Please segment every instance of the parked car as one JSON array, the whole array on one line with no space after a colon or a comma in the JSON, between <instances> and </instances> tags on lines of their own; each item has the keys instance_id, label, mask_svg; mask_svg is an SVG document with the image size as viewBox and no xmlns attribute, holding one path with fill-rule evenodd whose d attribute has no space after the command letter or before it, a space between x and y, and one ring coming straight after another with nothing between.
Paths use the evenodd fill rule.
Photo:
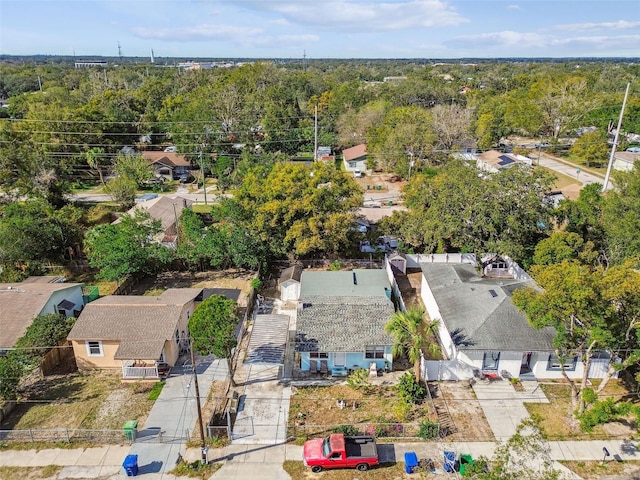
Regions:
<instances>
[{"instance_id":1,"label":"parked car","mask_svg":"<svg viewBox=\"0 0 640 480\"><path fill-rule=\"evenodd\" d=\"M631 147L626 149L627 152L636 153L640 153L640 147Z\"/></svg>"},{"instance_id":2,"label":"parked car","mask_svg":"<svg viewBox=\"0 0 640 480\"><path fill-rule=\"evenodd\" d=\"M164 152L171 153L175 153L177 151L177 147L175 146L169 146L164 149Z\"/></svg>"},{"instance_id":3,"label":"parked car","mask_svg":"<svg viewBox=\"0 0 640 480\"><path fill-rule=\"evenodd\" d=\"M312 439L305 442L303 449L303 457L304 465L311 468L313 472L318 473L324 469L345 468L355 468L360 471L366 471L371 467L379 464L379 458L375 438L370 436L355 436L351 437L340 434L332 434L327 437Z\"/></svg>"},{"instance_id":4,"label":"parked car","mask_svg":"<svg viewBox=\"0 0 640 480\"><path fill-rule=\"evenodd\" d=\"M359 169L355 169L354 172L354 177L357 178L362 178L364 176L362 171Z\"/></svg>"}]
</instances>

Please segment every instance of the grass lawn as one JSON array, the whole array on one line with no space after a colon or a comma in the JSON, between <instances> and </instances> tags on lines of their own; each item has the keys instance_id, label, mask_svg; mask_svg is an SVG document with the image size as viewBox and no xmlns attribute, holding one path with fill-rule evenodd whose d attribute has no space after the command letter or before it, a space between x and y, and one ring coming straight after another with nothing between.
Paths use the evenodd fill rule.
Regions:
<instances>
[{"instance_id":1,"label":"grass lawn","mask_svg":"<svg viewBox=\"0 0 640 480\"><path fill-rule=\"evenodd\" d=\"M554 171L551 172L557 177L557 179L554 184L554 188L559 190L568 186L576 184L580 184L576 178Z\"/></svg>"},{"instance_id":2,"label":"grass lawn","mask_svg":"<svg viewBox=\"0 0 640 480\"><path fill-rule=\"evenodd\" d=\"M585 480L597 480L607 476L619 475L624 476L628 475L631 479L631 475L640 471L640 461L626 461L618 462L614 460L609 460L604 463L597 461L561 461L562 464L577 474Z\"/></svg>"},{"instance_id":3,"label":"grass lawn","mask_svg":"<svg viewBox=\"0 0 640 480\"><path fill-rule=\"evenodd\" d=\"M573 417L573 408L571 403L570 388L567 383L558 383L547 383L540 386L549 400L550 404L524 403L527 409L532 417L538 424L546 438L550 440L588 440L605 439L613 437L628 438L637 433L637 430L619 422L613 422L597 426L589 433L580 431L579 421ZM618 399L629 395L629 390L618 380L612 379L601 394L601 400L608 396ZM594 382L593 388L597 388L597 381Z\"/></svg>"},{"instance_id":4,"label":"grass lawn","mask_svg":"<svg viewBox=\"0 0 640 480\"><path fill-rule=\"evenodd\" d=\"M22 400L2 424L2 429L45 429L60 428L101 429L121 429L125 421L138 419L141 425L146 418L154 402L148 398L155 384L139 382L124 384L120 381L119 373L92 372L48 377L33 384L23 393Z\"/></svg>"},{"instance_id":5,"label":"grass lawn","mask_svg":"<svg viewBox=\"0 0 640 480\"><path fill-rule=\"evenodd\" d=\"M377 432L375 428L385 428L374 424L387 423L417 423L423 420L437 421L436 413L431 412L427 402L412 407L410 411L404 411L393 388L388 386L372 387L371 393L365 394L346 385L335 385L326 387L310 387L298 388L290 401L289 424L290 430L295 436L306 438L321 436L335 426L360 424L359 429L365 433L380 436L398 436L402 433L394 425L386 427L390 432ZM417 426L416 431L407 432L407 437L417 434ZM344 408L340 408L338 401L344 400Z\"/></svg>"},{"instance_id":6,"label":"grass lawn","mask_svg":"<svg viewBox=\"0 0 640 480\"><path fill-rule=\"evenodd\" d=\"M62 468L62 466L49 465L42 467L18 467L0 466L0 478L4 480L27 480L49 479L53 477L55 478Z\"/></svg>"}]
</instances>

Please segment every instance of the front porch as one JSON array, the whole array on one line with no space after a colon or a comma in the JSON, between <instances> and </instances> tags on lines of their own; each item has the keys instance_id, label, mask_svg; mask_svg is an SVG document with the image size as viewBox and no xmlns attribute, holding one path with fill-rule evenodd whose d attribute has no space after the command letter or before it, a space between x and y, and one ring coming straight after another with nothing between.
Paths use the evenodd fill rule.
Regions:
<instances>
[{"instance_id":1,"label":"front porch","mask_svg":"<svg viewBox=\"0 0 640 480\"><path fill-rule=\"evenodd\" d=\"M157 362L130 360L126 360L122 362L122 380L159 380L166 377L168 374L170 369L169 365L163 362Z\"/></svg>"}]
</instances>

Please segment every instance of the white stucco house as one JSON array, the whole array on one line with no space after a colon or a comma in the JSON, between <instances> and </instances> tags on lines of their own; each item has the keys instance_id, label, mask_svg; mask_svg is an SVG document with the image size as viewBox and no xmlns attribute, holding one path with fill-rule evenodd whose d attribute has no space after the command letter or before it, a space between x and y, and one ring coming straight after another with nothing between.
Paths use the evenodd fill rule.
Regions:
<instances>
[{"instance_id":1,"label":"white stucco house","mask_svg":"<svg viewBox=\"0 0 640 480\"><path fill-rule=\"evenodd\" d=\"M346 172L354 172L357 170L363 172L368 170L367 163L367 144L360 144L353 147L343 150L343 161Z\"/></svg>"},{"instance_id":2,"label":"white stucco house","mask_svg":"<svg viewBox=\"0 0 640 480\"><path fill-rule=\"evenodd\" d=\"M481 270L472 263L447 262L443 263L419 263L422 273L421 296L430 318L439 321L438 334L445 359L440 361L423 361L424 377L433 380L462 380L481 375L519 378L525 380L562 378L561 365L554 351L552 341L556 332L551 328L537 329L530 326L526 318L512 303L511 296L515 290L525 287L537 288L535 282L516 264L507 257L494 256L483 261ZM602 378L607 370L609 359L607 352L598 352L599 356L593 358L589 374L589 378ZM576 357L567 361L564 366L569 377L582 378L583 363Z\"/></svg>"}]
</instances>

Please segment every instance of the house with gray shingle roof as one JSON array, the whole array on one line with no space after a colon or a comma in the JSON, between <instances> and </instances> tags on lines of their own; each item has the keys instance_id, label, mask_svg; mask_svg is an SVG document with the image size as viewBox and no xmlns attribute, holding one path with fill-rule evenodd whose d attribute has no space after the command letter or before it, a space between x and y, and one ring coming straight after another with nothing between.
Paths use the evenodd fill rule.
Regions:
<instances>
[{"instance_id":1,"label":"house with gray shingle roof","mask_svg":"<svg viewBox=\"0 0 640 480\"><path fill-rule=\"evenodd\" d=\"M427 379L468 379L480 373L490 376L504 376L530 380L558 378L562 377L561 367L552 343L555 333L552 328L536 329L529 325L528 320L511 301L513 291L524 287L539 288L528 275L507 257L491 257L488 262L495 262L495 266L485 265L482 274L474 265L466 263L420 263L422 274L421 298L431 319L439 321L439 337L443 352L448 361L423 363L427 368ZM581 378L582 374L582 364L577 357L564 362L565 371L571 377ZM591 378L601 377L608 366L608 360L592 363ZM429 363L440 372L429 372Z\"/></svg>"},{"instance_id":2,"label":"house with gray shingle roof","mask_svg":"<svg viewBox=\"0 0 640 480\"><path fill-rule=\"evenodd\" d=\"M173 366L177 360L181 349L188 340L188 320L195 307L196 298L202 293L202 289L194 288L171 288L156 296L136 296L114 295L103 297L87 305L67 337L73 347L77 365L80 370L98 369L122 369L123 379L146 378L158 378L158 363L164 363Z\"/></svg>"},{"instance_id":3,"label":"house with gray shingle roof","mask_svg":"<svg viewBox=\"0 0 640 480\"><path fill-rule=\"evenodd\" d=\"M84 302L82 288L84 284L80 283L65 283L63 278L52 276L41 276L37 277L29 277L22 282L6 283L0 283L0 351L5 351L14 347L18 339L23 336L36 317L48 314L58 313L70 317L84 308Z\"/></svg>"},{"instance_id":4,"label":"house with gray shingle roof","mask_svg":"<svg viewBox=\"0 0 640 480\"><path fill-rule=\"evenodd\" d=\"M350 271L302 271L296 327L296 350L300 356L300 367L302 371L313 371L312 362L318 371L324 363L329 371L345 373L349 369L360 368L368 369L374 362L379 370L384 368L385 364L392 365L392 351L393 339L385 333L384 328L395 311L391 296L391 290L385 270L367 269L359 269Z\"/></svg>"}]
</instances>

